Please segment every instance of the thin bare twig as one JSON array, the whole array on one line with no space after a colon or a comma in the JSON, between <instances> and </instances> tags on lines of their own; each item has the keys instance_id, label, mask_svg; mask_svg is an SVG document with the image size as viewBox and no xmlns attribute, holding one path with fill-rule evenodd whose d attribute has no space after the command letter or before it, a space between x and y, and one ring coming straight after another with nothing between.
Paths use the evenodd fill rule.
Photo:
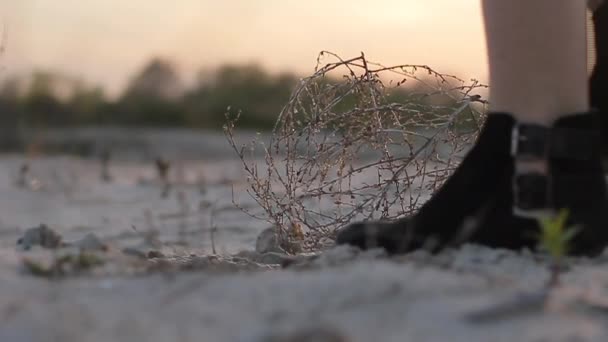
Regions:
<instances>
[{"instance_id":1,"label":"thin bare twig","mask_svg":"<svg viewBox=\"0 0 608 342\"><path fill-rule=\"evenodd\" d=\"M262 214L247 212L253 217L264 219L277 227L280 237L288 239L290 226L304 227L306 249L316 249L323 238L332 237L337 229L355 219L394 218L413 213L430 194L437 189L455 168L459 160L457 156L463 154L476 136L486 103L476 91L488 87L475 80L467 82L455 76L440 73L425 65L400 65L388 67L368 61L363 53L356 57L345 59L324 50L319 55L314 73L302 79L294 90L288 102L279 114L267 145L258 139L241 146L235 139L234 130L238 115L232 117L229 112L225 131L228 141L241 160L249 185L247 192L262 210ZM253 157L256 150L263 151L263 160ZM333 59L328 63L321 64L324 57Z\"/></svg>"}]
</instances>

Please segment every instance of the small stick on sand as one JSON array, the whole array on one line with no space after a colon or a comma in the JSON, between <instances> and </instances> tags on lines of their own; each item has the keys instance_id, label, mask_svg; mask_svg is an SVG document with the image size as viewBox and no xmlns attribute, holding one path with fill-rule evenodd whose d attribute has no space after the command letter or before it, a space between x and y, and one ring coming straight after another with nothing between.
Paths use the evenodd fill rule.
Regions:
<instances>
[{"instance_id":1,"label":"small stick on sand","mask_svg":"<svg viewBox=\"0 0 608 342\"><path fill-rule=\"evenodd\" d=\"M168 176L170 167L171 166L170 162L166 160L159 157L155 160L155 164L157 169L158 175L162 183L162 187L161 198L167 198L169 194L171 187Z\"/></svg>"}]
</instances>

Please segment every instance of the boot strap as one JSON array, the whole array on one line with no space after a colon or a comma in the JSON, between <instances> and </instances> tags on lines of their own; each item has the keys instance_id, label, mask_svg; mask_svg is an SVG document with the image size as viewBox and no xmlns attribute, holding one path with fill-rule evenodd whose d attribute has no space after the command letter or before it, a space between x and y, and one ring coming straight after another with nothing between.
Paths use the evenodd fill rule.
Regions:
<instances>
[{"instance_id":1,"label":"boot strap","mask_svg":"<svg viewBox=\"0 0 608 342\"><path fill-rule=\"evenodd\" d=\"M535 160L544 159L550 163L550 159L569 159L576 162L592 160L600 157L600 141L599 132L595 129L580 129L560 127L550 127L533 124L520 124L514 124L511 139L511 157L520 160ZM577 182L581 177L573 177L573 179L564 179L554 180L550 170L548 175L534 172L526 173L515 173L513 177L513 198L514 212L517 216L526 217L539 217L551 212L562 204L553 195L553 182L556 181L572 189L576 188L563 183Z\"/></svg>"},{"instance_id":2,"label":"boot strap","mask_svg":"<svg viewBox=\"0 0 608 342\"><path fill-rule=\"evenodd\" d=\"M533 160L554 158L580 160L590 160L599 156L601 142L598 130L587 130L558 127L550 127L534 124L522 124L520 123L513 126L511 138L511 156L521 160Z\"/></svg>"},{"instance_id":3,"label":"boot strap","mask_svg":"<svg viewBox=\"0 0 608 342\"><path fill-rule=\"evenodd\" d=\"M537 217L537 212L542 212L553 211L559 208L577 206L587 207L598 203L590 203L589 196L589 184L583 175L562 175L556 176L551 174L547 175L538 173L524 173L522 174L515 174L513 178L513 197L514 209L518 216L526 216ZM560 188L555 188L553 184L559 184Z\"/></svg>"}]
</instances>

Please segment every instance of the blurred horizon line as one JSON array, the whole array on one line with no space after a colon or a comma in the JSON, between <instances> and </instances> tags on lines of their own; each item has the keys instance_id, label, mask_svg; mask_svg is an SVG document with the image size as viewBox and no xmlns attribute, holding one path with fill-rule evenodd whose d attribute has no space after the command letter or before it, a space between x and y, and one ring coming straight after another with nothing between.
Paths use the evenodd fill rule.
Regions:
<instances>
[{"instance_id":1,"label":"blurred horizon line","mask_svg":"<svg viewBox=\"0 0 608 342\"><path fill-rule=\"evenodd\" d=\"M60 83L79 84L91 88L97 88L102 90L104 95L109 99L114 100L125 94L134 78L139 74L149 65L155 61L161 61L169 63L173 68L179 79L181 88L185 89L196 87L203 77L208 77L208 80L212 80L214 74L225 68L245 68L249 67L259 69L270 76L292 76L299 79L314 75L317 58L315 58L308 73L301 71L301 68L281 69L275 70L261 62L253 60L240 62L228 62L210 66L201 66L193 72L186 70L170 57L152 56L141 65L135 68L125 78L124 83L118 87L113 87L98 80L94 80L88 75L73 73L59 69L45 68L40 67L35 69L12 73L2 66L0 55L0 87L7 82L15 81L28 82L37 74L44 74L52 76ZM456 72L445 71L427 64L415 64L424 65L439 73L457 77L466 81L473 79L479 80L483 83L487 83L474 76L464 76ZM403 77L387 78L383 76L383 81L387 83L401 79ZM394 65L387 65L377 61L368 61L388 68ZM345 60L356 56L338 56ZM318 67L323 67L327 63L319 63ZM406 63L396 65L406 65Z\"/></svg>"}]
</instances>

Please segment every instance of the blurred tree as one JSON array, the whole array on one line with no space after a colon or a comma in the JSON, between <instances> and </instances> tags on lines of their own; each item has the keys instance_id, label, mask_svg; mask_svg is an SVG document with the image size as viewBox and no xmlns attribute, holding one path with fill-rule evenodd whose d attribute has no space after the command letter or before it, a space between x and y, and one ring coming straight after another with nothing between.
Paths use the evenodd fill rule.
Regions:
<instances>
[{"instance_id":1,"label":"blurred tree","mask_svg":"<svg viewBox=\"0 0 608 342\"><path fill-rule=\"evenodd\" d=\"M184 125L183 111L178 100L181 94L180 80L173 65L167 61L159 58L154 58L132 79L125 92L118 102L107 115L111 116L111 122L133 125L138 124L143 124L157 126L175 126Z\"/></svg>"},{"instance_id":2,"label":"blurred tree","mask_svg":"<svg viewBox=\"0 0 608 342\"><path fill-rule=\"evenodd\" d=\"M178 75L173 65L166 60L159 58L154 58L132 79L125 92L124 97L148 97L161 98L166 100L175 99L181 94L181 83Z\"/></svg>"},{"instance_id":3,"label":"blurred tree","mask_svg":"<svg viewBox=\"0 0 608 342\"><path fill-rule=\"evenodd\" d=\"M102 88L97 86L93 87L87 85L81 81L76 81L73 85L71 94L66 104L71 115L71 120L70 124L98 124L102 122L102 111L106 102L107 102Z\"/></svg>"},{"instance_id":4,"label":"blurred tree","mask_svg":"<svg viewBox=\"0 0 608 342\"><path fill-rule=\"evenodd\" d=\"M224 115L229 106L232 111L242 111L240 124L244 126L260 128L271 127L280 111L287 101L297 81L296 75L286 73L275 76L268 73L258 65L252 64L243 66L227 65L219 68L210 80L206 79L199 79L196 86L185 95L188 122L194 125L218 128L222 126L225 121Z\"/></svg>"},{"instance_id":5,"label":"blurred tree","mask_svg":"<svg viewBox=\"0 0 608 342\"><path fill-rule=\"evenodd\" d=\"M64 109L61 103L54 92L54 83L56 79L55 75L49 72L36 72L32 75L30 84L25 94L23 105L25 120L26 124L34 126L43 126L46 124L56 125L57 124L67 124Z\"/></svg>"},{"instance_id":6,"label":"blurred tree","mask_svg":"<svg viewBox=\"0 0 608 342\"><path fill-rule=\"evenodd\" d=\"M20 131L22 116L22 112L19 101L19 80L13 77L6 80L4 82L0 88L0 149L5 150L14 150L18 148L20 144Z\"/></svg>"},{"instance_id":7,"label":"blurred tree","mask_svg":"<svg viewBox=\"0 0 608 342\"><path fill-rule=\"evenodd\" d=\"M20 95L19 91L19 87L20 81L17 77L12 77L5 80L0 87L0 98L7 100L11 99L16 101Z\"/></svg>"}]
</instances>

